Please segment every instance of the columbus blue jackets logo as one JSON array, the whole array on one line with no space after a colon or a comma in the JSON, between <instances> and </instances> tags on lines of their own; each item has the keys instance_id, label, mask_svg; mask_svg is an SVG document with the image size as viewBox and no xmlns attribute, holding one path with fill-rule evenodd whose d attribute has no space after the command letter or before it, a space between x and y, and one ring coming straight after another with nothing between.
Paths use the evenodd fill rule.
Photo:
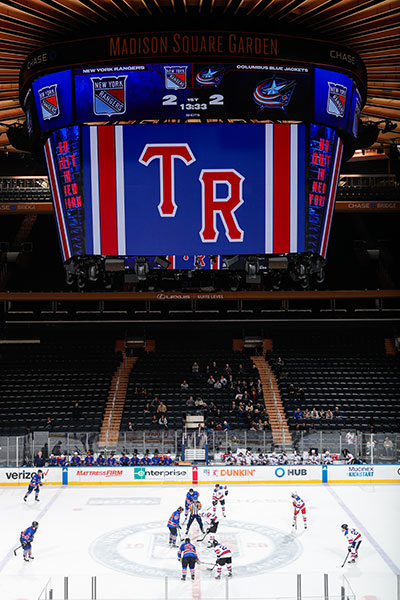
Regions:
<instances>
[{"instance_id":1,"label":"columbus blue jackets logo","mask_svg":"<svg viewBox=\"0 0 400 600\"><path fill-rule=\"evenodd\" d=\"M60 110L58 98L57 93L57 84L45 87L38 90L42 112L42 116L44 120L52 119L60 115Z\"/></svg>"},{"instance_id":2,"label":"columbus blue jackets logo","mask_svg":"<svg viewBox=\"0 0 400 600\"><path fill-rule=\"evenodd\" d=\"M95 115L120 115L125 113L126 109L126 82L127 76L108 76L103 78L95 77L91 78L93 87L93 110Z\"/></svg>"},{"instance_id":3,"label":"columbus blue jackets logo","mask_svg":"<svg viewBox=\"0 0 400 600\"><path fill-rule=\"evenodd\" d=\"M284 110L289 103L297 82L274 77L263 81L254 89L253 97L255 101L261 108L271 108Z\"/></svg>"},{"instance_id":4,"label":"columbus blue jackets logo","mask_svg":"<svg viewBox=\"0 0 400 600\"><path fill-rule=\"evenodd\" d=\"M328 93L327 106L327 113L339 118L343 118L345 112L345 108L347 91L347 87L336 83L328 82L329 89Z\"/></svg>"},{"instance_id":5,"label":"columbus blue jackets logo","mask_svg":"<svg viewBox=\"0 0 400 600\"><path fill-rule=\"evenodd\" d=\"M196 75L195 79L197 84L201 86L206 87L216 86L220 83L222 79L224 74L224 70L220 68L214 67L209 67L201 71Z\"/></svg>"},{"instance_id":6,"label":"columbus blue jackets logo","mask_svg":"<svg viewBox=\"0 0 400 600\"><path fill-rule=\"evenodd\" d=\"M165 85L166 89L177 90L186 89L187 85L187 66L181 67L164 67L165 77Z\"/></svg>"}]
</instances>

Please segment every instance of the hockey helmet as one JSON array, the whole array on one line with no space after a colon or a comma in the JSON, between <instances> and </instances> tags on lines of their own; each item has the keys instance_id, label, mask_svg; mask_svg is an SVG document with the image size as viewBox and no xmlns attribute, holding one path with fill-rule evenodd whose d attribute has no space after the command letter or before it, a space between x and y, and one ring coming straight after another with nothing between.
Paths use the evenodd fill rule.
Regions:
<instances>
[{"instance_id":1,"label":"hockey helmet","mask_svg":"<svg viewBox=\"0 0 400 600\"><path fill-rule=\"evenodd\" d=\"M193 494L193 496L194 498L198 498L199 496L199 492L195 491Z\"/></svg>"},{"instance_id":2,"label":"hockey helmet","mask_svg":"<svg viewBox=\"0 0 400 600\"><path fill-rule=\"evenodd\" d=\"M194 489L193 491L193 488L190 488L189 491L189 493L193 493Z\"/></svg>"},{"instance_id":3,"label":"hockey helmet","mask_svg":"<svg viewBox=\"0 0 400 600\"><path fill-rule=\"evenodd\" d=\"M32 523L32 527L35 528L39 527L38 526L38 522L37 521L33 521Z\"/></svg>"},{"instance_id":4,"label":"hockey helmet","mask_svg":"<svg viewBox=\"0 0 400 600\"><path fill-rule=\"evenodd\" d=\"M179 506L181 507L177 507L179 508L177 509L179 512L183 512L184 508L183 510L183 507Z\"/></svg>"},{"instance_id":5,"label":"hockey helmet","mask_svg":"<svg viewBox=\"0 0 400 600\"><path fill-rule=\"evenodd\" d=\"M292 492L291 496L292 498L296 498L297 496L297 492Z\"/></svg>"},{"instance_id":6,"label":"hockey helmet","mask_svg":"<svg viewBox=\"0 0 400 600\"><path fill-rule=\"evenodd\" d=\"M189 537L188 537L186 538L185 539L185 543L190 543L190 541L191 541Z\"/></svg>"},{"instance_id":7,"label":"hockey helmet","mask_svg":"<svg viewBox=\"0 0 400 600\"><path fill-rule=\"evenodd\" d=\"M215 548L219 543L216 539L213 540L212 539L212 544Z\"/></svg>"},{"instance_id":8,"label":"hockey helmet","mask_svg":"<svg viewBox=\"0 0 400 600\"><path fill-rule=\"evenodd\" d=\"M40 469L39 468L38 473L42 473L44 472Z\"/></svg>"},{"instance_id":9,"label":"hockey helmet","mask_svg":"<svg viewBox=\"0 0 400 600\"><path fill-rule=\"evenodd\" d=\"M342 524L341 527L342 530L347 531L348 527L348 525L346 524Z\"/></svg>"},{"instance_id":10,"label":"hockey helmet","mask_svg":"<svg viewBox=\"0 0 400 600\"><path fill-rule=\"evenodd\" d=\"M215 484L215 488L217 489L220 488L220 484L216 483L218 484Z\"/></svg>"}]
</instances>

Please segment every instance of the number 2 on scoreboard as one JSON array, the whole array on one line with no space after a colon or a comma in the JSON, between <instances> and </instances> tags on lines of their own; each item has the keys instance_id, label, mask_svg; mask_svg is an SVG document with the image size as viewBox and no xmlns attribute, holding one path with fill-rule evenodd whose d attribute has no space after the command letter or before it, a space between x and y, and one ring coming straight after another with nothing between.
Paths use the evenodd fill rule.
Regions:
<instances>
[{"instance_id":1,"label":"number 2 on scoreboard","mask_svg":"<svg viewBox=\"0 0 400 600\"><path fill-rule=\"evenodd\" d=\"M171 106L176 106L177 104L177 96L172 94L168 94L170 95L164 95L162 100L162 105Z\"/></svg>"},{"instance_id":2,"label":"number 2 on scoreboard","mask_svg":"<svg viewBox=\"0 0 400 600\"><path fill-rule=\"evenodd\" d=\"M223 105L224 103L224 96L220 94L214 94L210 96L209 100L209 104L212 105Z\"/></svg>"}]
</instances>

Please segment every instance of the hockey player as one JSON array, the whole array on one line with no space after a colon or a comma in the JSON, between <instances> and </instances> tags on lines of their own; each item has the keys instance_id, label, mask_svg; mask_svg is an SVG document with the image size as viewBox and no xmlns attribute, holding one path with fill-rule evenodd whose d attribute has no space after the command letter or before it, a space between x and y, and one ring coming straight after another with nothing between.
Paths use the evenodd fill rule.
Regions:
<instances>
[{"instance_id":1,"label":"hockey player","mask_svg":"<svg viewBox=\"0 0 400 600\"><path fill-rule=\"evenodd\" d=\"M354 458L354 456L346 449L345 449L342 451L346 461L346 464L353 464Z\"/></svg>"},{"instance_id":2,"label":"hockey player","mask_svg":"<svg viewBox=\"0 0 400 600\"><path fill-rule=\"evenodd\" d=\"M346 524L342 524L341 527L342 531L343 531L348 543L348 552L351 552L351 556L347 563L355 563L358 556L358 549L361 543L362 539L361 533L360 533L355 529L350 527Z\"/></svg>"},{"instance_id":3,"label":"hockey player","mask_svg":"<svg viewBox=\"0 0 400 600\"><path fill-rule=\"evenodd\" d=\"M293 458L293 464L296 465L302 465L303 463L303 458L299 451L295 451Z\"/></svg>"},{"instance_id":4,"label":"hockey player","mask_svg":"<svg viewBox=\"0 0 400 600\"><path fill-rule=\"evenodd\" d=\"M190 542L190 538L186 538L184 542L181 545L178 552L178 559L182 564L182 581L185 581L186 577L187 566L189 566L192 581L195 579L195 564L199 561L195 546Z\"/></svg>"},{"instance_id":5,"label":"hockey player","mask_svg":"<svg viewBox=\"0 0 400 600\"><path fill-rule=\"evenodd\" d=\"M324 455L323 453L322 462L324 464L333 464L333 460L329 452L330 451L325 451Z\"/></svg>"},{"instance_id":6,"label":"hockey player","mask_svg":"<svg viewBox=\"0 0 400 600\"><path fill-rule=\"evenodd\" d=\"M273 465L278 465L278 460L279 460L277 455L273 452L270 457L270 464Z\"/></svg>"},{"instance_id":7,"label":"hockey player","mask_svg":"<svg viewBox=\"0 0 400 600\"><path fill-rule=\"evenodd\" d=\"M213 543L215 538L214 534L217 532L219 521L216 513L209 509L209 510L201 514L206 531L206 535L210 534L208 545L208 548L213 547Z\"/></svg>"},{"instance_id":8,"label":"hockey player","mask_svg":"<svg viewBox=\"0 0 400 600\"><path fill-rule=\"evenodd\" d=\"M227 547L221 544L216 540L214 539L213 543L214 549L215 554L216 552L217 558L216 564L217 566L217 572L216 579L221 579L222 566L226 565L228 572L228 577L232 577L232 554L231 550Z\"/></svg>"},{"instance_id":9,"label":"hockey player","mask_svg":"<svg viewBox=\"0 0 400 600\"><path fill-rule=\"evenodd\" d=\"M97 458L96 462L97 466L105 466L106 464L106 459L103 454L104 453L100 453Z\"/></svg>"},{"instance_id":10,"label":"hockey player","mask_svg":"<svg viewBox=\"0 0 400 600\"><path fill-rule=\"evenodd\" d=\"M68 463L67 460L66 456L63 454L62 453L58 461L58 465L61 467L67 466Z\"/></svg>"},{"instance_id":11,"label":"hockey player","mask_svg":"<svg viewBox=\"0 0 400 600\"><path fill-rule=\"evenodd\" d=\"M244 456L243 452L239 452L237 458L237 464L241 465L246 465L247 463L245 455Z\"/></svg>"},{"instance_id":12,"label":"hockey player","mask_svg":"<svg viewBox=\"0 0 400 600\"><path fill-rule=\"evenodd\" d=\"M32 542L35 534L38 527L38 522L33 521L31 526L21 532L20 538L20 542L23 549L23 557L24 561L29 562L29 559L34 559L31 553L32 546Z\"/></svg>"},{"instance_id":13,"label":"hockey player","mask_svg":"<svg viewBox=\"0 0 400 600\"><path fill-rule=\"evenodd\" d=\"M111 454L107 459L107 466L116 466L117 462L115 457L114 454Z\"/></svg>"},{"instance_id":14,"label":"hockey player","mask_svg":"<svg viewBox=\"0 0 400 600\"><path fill-rule=\"evenodd\" d=\"M303 517L304 529L307 529L307 524L306 509L304 501L297 495L297 492L292 492L291 496L293 500L294 512L294 516L293 520L292 529L297 529L297 516L301 510L301 512Z\"/></svg>"},{"instance_id":15,"label":"hockey player","mask_svg":"<svg viewBox=\"0 0 400 600\"><path fill-rule=\"evenodd\" d=\"M228 494L228 490L226 484L225 486L219 485L221 484L216 484L213 493L212 498L213 512L216 513L216 509L218 502L221 504L222 513L224 517L226 517L225 510L225 498Z\"/></svg>"},{"instance_id":16,"label":"hockey player","mask_svg":"<svg viewBox=\"0 0 400 600\"><path fill-rule=\"evenodd\" d=\"M307 464L311 465L315 465L320 464L320 460L318 455L315 449L311 449L307 462Z\"/></svg>"},{"instance_id":17,"label":"hockey player","mask_svg":"<svg viewBox=\"0 0 400 600\"><path fill-rule=\"evenodd\" d=\"M94 457L91 452L90 450L89 450L86 457L85 458L85 466L94 466Z\"/></svg>"},{"instance_id":18,"label":"hockey player","mask_svg":"<svg viewBox=\"0 0 400 600\"><path fill-rule=\"evenodd\" d=\"M199 500L196 499L196 491L194 494L194 500L190 503L189 507L190 515L189 520L187 524L186 531L186 535L187 535L192 524L195 519L199 526L202 533L204 534L203 523L200 515L200 511L202 506Z\"/></svg>"},{"instance_id":19,"label":"hockey player","mask_svg":"<svg viewBox=\"0 0 400 600\"><path fill-rule=\"evenodd\" d=\"M170 455L168 453L164 458L164 462L165 466L171 466L173 463L173 461Z\"/></svg>"},{"instance_id":20,"label":"hockey player","mask_svg":"<svg viewBox=\"0 0 400 600\"><path fill-rule=\"evenodd\" d=\"M185 503L185 511L184 516L185 518L184 522L186 522L187 516L188 516L189 506L194 499L194 494L197 493L197 497L198 497L198 493L192 488L190 488L186 496Z\"/></svg>"},{"instance_id":21,"label":"hockey player","mask_svg":"<svg viewBox=\"0 0 400 600\"><path fill-rule=\"evenodd\" d=\"M170 547L176 547L177 529L181 529L180 520L180 516L183 511L183 507L178 507L177 511L174 511L169 519L167 526L170 529L169 542Z\"/></svg>"},{"instance_id":22,"label":"hockey player","mask_svg":"<svg viewBox=\"0 0 400 600\"><path fill-rule=\"evenodd\" d=\"M119 462L121 466L129 466L130 460L128 456L127 456L125 452L123 452L121 458L120 456Z\"/></svg>"},{"instance_id":23,"label":"hockey player","mask_svg":"<svg viewBox=\"0 0 400 600\"><path fill-rule=\"evenodd\" d=\"M138 466L140 463L140 459L137 454L138 453L134 453L131 459L130 460L130 465L133 466Z\"/></svg>"},{"instance_id":24,"label":"hockey player","mask_svg":"<svg viewBox=\"0 0 400 600\"><path fill-rule=\"evenodd\" d=\"M35 491L35 501L39 501L39 493L40 489L39 489L43 484L42 480L43 474L42 470L39 469L38 472L33 474L29 483L27 492L26 493L23 499L26 502L28 495L33 491Z\"/></svg>"},{"instance_id":25,"label":"hockey player","mask_svg":"<svg viewBox=\"0 0 400 600\"><path fill-rule=\"evenodd\" d=\"M51 454L48 460L48 464L50 467L54 467L58 466L58 457L53 454Z\"/></svg>"},{"instance_id":26,"label":"hockey player","mask_svg":"<svg viewBox=\"0 0 400 600\"><path fill-rule=\"evenodd\" d=\"M78 453L78 452L75 451L73 456L71 459L71 466L81 466L81 458Z\"/></svg>"}]
</instances>

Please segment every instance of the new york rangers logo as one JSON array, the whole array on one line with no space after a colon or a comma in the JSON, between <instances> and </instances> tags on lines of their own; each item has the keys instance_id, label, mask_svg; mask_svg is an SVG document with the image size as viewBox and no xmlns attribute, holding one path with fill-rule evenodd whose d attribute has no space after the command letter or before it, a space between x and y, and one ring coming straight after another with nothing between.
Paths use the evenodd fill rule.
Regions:
<instances>
[{"instance_id":1,"label":"new york rangers logo","mask_svg":"<svg viewBox=\"0 0 400 600\"><path fill-rule=\"evenodd\" d=\"M336 83L328 82L329 87L327 103L327 113L339 118L343 117L345 113L345 108L347 91L347 87Z\"/></svg>"},{"instance_id":2,"label":"new york rangers logo","mask_svg":"<svg viewBox=\"0 0 400 600\"><path fill-rule=\"evenodd\" d=\"M256 103L262 108L275 108L284 110L287 105L288 105L294 90L296 83L295 81L290 81L279 78L273 78L262 81L254 90L253 97Z\"/></svg>"},{"instance_id":3,"label":"new york rangers logo","mask_svg":"<svg viewBox=\"0 0 400 600\"><path fill-rule=\"evenodd\" d=\"M127 76L108 76L100 78L98 77L91 78L93 87L93 110L95 115L120 115L125 113L126 109L126 82Z\"/></svg>"},{"instance_id":4,"label":"new york rangers logo","mask_svg":"<svg viewBox=\"0 0 400 600\"><path fill-rule=\"evenodd\" d=\"M165 85L166 89L174 89L172 90L186 89L187 85L187 66L181 67L164 67L165 75Z\"/></svg>"},{"instance_id":5,"label":"new york rangers logo","mask_svg":"<svg viewBox=\"0 0 400 600\"><path fill-rule=\"evenodd\" d=\"M57 84L45 87L38 90L42 112L42 116L44 120L52 119L60 115L60 111L57 93Z\"/></svg>"},{"instance_id":6,"label":"new york rangers logo","mask_svg":"<svg viewBox=\"0 0 400 600\"><path fill-rule=\"evenodd\" d=\"M209 68L201 71L197 74L195 79L197 83L201 86L206 87L217 86L221 82L224 73L222 69L209 67Z\"/></svg>"}]
</instances>

